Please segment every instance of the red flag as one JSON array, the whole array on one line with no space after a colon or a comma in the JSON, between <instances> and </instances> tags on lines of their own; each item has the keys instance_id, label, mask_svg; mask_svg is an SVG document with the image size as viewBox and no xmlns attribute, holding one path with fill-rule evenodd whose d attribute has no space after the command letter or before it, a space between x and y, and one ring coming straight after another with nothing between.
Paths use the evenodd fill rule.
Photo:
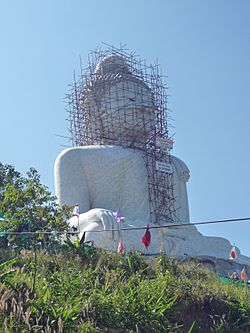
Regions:
<instances>
[{"instance_id":1,"label":"red flag","mask_svg":"<svg viewBox=\"0 0 250 333\"><path fill-rule=\"evenodd\" d=\"M123 252L124 254L124 247L121 240L120 240L118 245L118 249L117 252L122 254Z\"/></svg>"},{"instance_id":2,"label":"red flag","mask_svg":"<svg viewBox=\"0 0 250 333\"><path fill-rule=\"evenodd\" d=\"M149 246L151 241L151 234L149 230L149 226L147 226L146 229L144 236L141 238L141 242L143 243L146 248L147 250Z\"/></svg>"},{"instance_id":3,"label":"red flag","mask_svg":"<svg viewBox=\"0 0 250 333\"><path fill-rule=\"evenodd\" d=\"M233 246L230 252L230 254L229 259L232 260L236 260L237 259L237 255L235 246Z\"/></svg>"}]
</instances>

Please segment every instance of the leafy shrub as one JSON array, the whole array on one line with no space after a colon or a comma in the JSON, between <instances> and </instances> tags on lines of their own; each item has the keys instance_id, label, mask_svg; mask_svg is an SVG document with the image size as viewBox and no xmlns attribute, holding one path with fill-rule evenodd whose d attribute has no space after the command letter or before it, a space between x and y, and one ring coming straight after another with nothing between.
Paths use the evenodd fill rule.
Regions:
<instances>
[{"instance_id":1,"label":"leafy shrub","mask_svg":"<svg viewBox=\"0 0 250 333\"><path fill-rule=\"evenodd\" d=\"M3 273L11 267L15 270L6 278L9 285L0 282L0 332L49 332L124 333L141 332L145 333L158 332L233 332L238 333L250 331L249 319L250 315L249 288L222 284L217 276L204 269L195 263L182 264L171 260L164 254L146 263L140 254L120 255L103 251L97 251L92 262L86 253L81 255L66 249L60 252L37 251L36 283L35 294L32 289L34 278L34 253L29 250L22 250L17 261L13 261L10 267L3 266Z\"/></svg>"}]
</instances>

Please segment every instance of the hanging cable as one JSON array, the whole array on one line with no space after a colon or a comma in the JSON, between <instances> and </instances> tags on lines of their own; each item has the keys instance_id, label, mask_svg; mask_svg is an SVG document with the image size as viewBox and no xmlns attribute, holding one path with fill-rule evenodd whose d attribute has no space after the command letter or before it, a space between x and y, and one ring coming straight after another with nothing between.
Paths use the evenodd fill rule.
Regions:
<instances>
[{"instance_id":1,"label":"hanging cable","mask_svg":"<svg viewBox=\"0 0 250 333\"><path fill-rule=\"evenodd\" d=\"M203 221L191 223L189 222L180 224L174 223L163 225L153 225L148 228L153 229L175 228L186 226L204 225L211 224L223 223L238 222L250 221L250 217L246 217L242 218L238 218L228 219L219 220ZM79 232L84 232L84 230L80 230L78 231L32 231L34 232L28 231L19 232L13 231L0 231L0 236L8 234L9 235L31 235L35 234L40 235L38 234L46 235L65 234L72 235L79 234ZM111 228L113 229L94 230L90 230L87 232L96 232L94 233L103 232L108 232L119 231L120 229L115 229ZM123 228L122 230L124 231L139 230L144 230L148 227L144 226L146 227L137 227Z\"/></svg>"}]
</instances>

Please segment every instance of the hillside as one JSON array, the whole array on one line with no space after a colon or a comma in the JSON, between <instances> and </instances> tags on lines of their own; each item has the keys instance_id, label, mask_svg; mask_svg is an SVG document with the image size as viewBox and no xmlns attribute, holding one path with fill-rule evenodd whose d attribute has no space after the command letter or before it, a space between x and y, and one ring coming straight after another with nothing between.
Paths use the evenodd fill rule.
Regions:
<instances>
[{"instance_id":1,"label":"hillside","mask_svg":"<svg viewBox=\"0 0 250 333\"><path fill-rule=\"evenodd\" d=\"M36 256L33 251L22 250L18 255L8 250L1 252L1 262L0 271L1 277L0 294L0 332L81 332L90 333L175 332L250 332L250 290L247 284L237 284L221 281L218 276L210 271L199 263L194 261L182 262L171 261L165 254L154 258L146 258L137 254L123 255L97 251L85 245L81 249L79 246L50 251L37 251Z\"/></svg>"}]
</instances>

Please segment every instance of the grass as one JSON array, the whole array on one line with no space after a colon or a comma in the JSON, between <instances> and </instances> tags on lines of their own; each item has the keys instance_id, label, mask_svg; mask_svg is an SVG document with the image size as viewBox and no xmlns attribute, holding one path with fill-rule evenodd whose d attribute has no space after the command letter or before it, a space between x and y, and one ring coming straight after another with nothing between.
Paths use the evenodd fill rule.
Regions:
<instances>
[{"instance_id":1,"label":"grass","mask_svg":"<svg viewBox=\"0 0 250 333\"><path fill-rule=\"evenodd\" d=\"M57 252L37 252L36 282L35 295L32 290L34 279L34 254L29 251L21 251L16 260L9 261L11 255L4 252L1 262L5 264L1 266L2 279L0 285L0 332L42 332L46 333L75 332L93 333L172 332L236 332L250 332L250 288L243 286L224 283L214 274L195 262L181 263L170 260L164 254L154 259L145 261L143 257L135 253L126 256L102 251L85 251L80 253L78 249L70 249Z\"/></svg>"}]
</instances>

